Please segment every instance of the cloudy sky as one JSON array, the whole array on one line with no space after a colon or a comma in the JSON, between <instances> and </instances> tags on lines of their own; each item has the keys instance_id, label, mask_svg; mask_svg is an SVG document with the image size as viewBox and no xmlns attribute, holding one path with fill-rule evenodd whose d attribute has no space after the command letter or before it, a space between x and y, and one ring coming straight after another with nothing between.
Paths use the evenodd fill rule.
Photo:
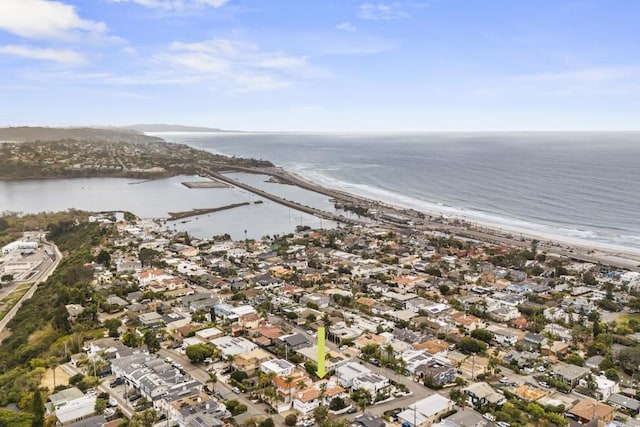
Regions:
<instances>
[{"instance_id":1,"label":"cloudy sky","mask_svg":"<svg viewBox=\"0 0 640 427\"><path fill-rule=\"evenodd\" d=\"M175 123L245 130L389 131L470 130L611 130L640 128L640 3L634 0L605 1L421 0L393 1L303 0L0 0L0 125L120 125L136 123Z\"/></svg>"}]
</instances>

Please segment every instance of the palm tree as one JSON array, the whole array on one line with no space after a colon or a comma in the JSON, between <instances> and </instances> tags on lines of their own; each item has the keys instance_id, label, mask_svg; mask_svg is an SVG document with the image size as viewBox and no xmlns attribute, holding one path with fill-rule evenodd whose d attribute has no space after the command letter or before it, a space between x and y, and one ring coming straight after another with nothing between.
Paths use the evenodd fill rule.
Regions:
<instances>
[{"instance_id":1,"label":"palm tree","mask_svg":"<svg viewBox=\"0 0 640 427\"><path fill-rule=\"evenodd\" d=\"M53 390L51 391L54 391L56 387L56 368L58 367L59 363L58 358L54 356L51 356L48 361L49 366L52 370L53 376Z\"/></svg>"},{"instance_id":2,"label":"palm tree","mask_svg":"<svg viewBox=\"0 0 640 427\"><path fill-rule=\"evenodd\" d=\"M394 354L394 349L392 345L390 343L385 346L385 350L387 354L387 361L389 362L391 361Z\"/></svg>"},{"instance_id":3,"label":"palm tree","mask_svg":"<svg viewBox=\"0 0 640 427\"><path fill-rule=\"evenodd\" d=\"M215 372L210 372L209 375L209 379L207 382L212 384L212 391L215 391L215 384L216 384L218 380L217 375Z\"/></svg>"},{"instance_id":4,"label":"palm tree","mask_svg":"<svg viewBox=\"0 0 640 427\"><path fill-rule=\"evenodd\" d=\"M290 375L286 377L285 382L287 384L289 391L289 401L291 404L292 400L292 397L293 389L292 385L294 378Z\"/></svg>"}]
</instances>

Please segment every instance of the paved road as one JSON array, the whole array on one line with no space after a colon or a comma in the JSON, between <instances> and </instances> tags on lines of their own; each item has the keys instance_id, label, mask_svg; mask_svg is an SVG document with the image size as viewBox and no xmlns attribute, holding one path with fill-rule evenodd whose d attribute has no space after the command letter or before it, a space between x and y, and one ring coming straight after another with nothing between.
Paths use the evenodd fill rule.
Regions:
<instances>
[{"instance_id":1,"label":"paved road","mask_svg":"<svg viewBox=\"0 0 640 427\"><path fill-rule=\"evenodd\" d=\"M215 385L215 390L220 392L229 400L237 400L246 405L250 415L271 417L274 421L276 425L284 425L284 417L279 414L271 414L268 412L269 408L266 404L254 403L243 394L235 394L228 385L223 382L221 374L218 373L218 381ZM209 379L209 373L205 370L203 366L192 364L187 357L172 349L161 349L158 353L159 356L164 358L169 357L177 363L181 364L186 372L209 388L210 386L206 383Z\"/></svg>"},{"instance_id":2,"label":"paved road","mask_svg":"<svg viewBox=\"0 0 640 427\"><path fill-rule=\"evenodd\" d=\"M103 379L97 387L98 391L107 393L117 401L118 407L124 415L130 418L134 412L130 407L128 402L124 399L122 397L116 390L112 389L108 386L107 381ZM70 376L75 375L79 373L84 374L81 370L72 366L68 362L59 366Z\"/></svg>"},{"instance_id":3,"label":"paved road","mask_svg":"<svg viewBox=\"0 0 640 427\"><path fill-rule=\"evenodd\" d=\"M0 336L2 336L4 330L9 322L15 315L21 306L23 302L32 297L36 290L39 284L47 280L48 278L57 267L62 258L62 254L57 247L57 246L52 243L43 240L43 246L49 249L49 253L55 253L55 259L47 263L43 262L35 276L30 280L35 280L32 286L0 322Z\"/></svg>"}]
</instances>

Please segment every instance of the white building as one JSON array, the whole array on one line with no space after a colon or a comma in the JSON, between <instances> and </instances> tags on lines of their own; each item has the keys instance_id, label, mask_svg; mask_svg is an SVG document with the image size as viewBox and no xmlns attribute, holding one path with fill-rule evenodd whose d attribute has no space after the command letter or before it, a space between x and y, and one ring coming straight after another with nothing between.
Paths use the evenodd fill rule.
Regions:
<instances>
[{"instance_id":1,"label":"white building","mask_svg":"<svg viewBox=\"0 0 640 427\"><path fill-rule=\"evenodd\" d=\"M405 410L398 414L399 421L405 426L418 427L430 426L436 422L439 416L453 409L454 405L453 401L438 394L434 394L411 405Z\"/></svg>"},{"instance_id":2,"label":"white building","mask_svg":"<svg viewBox=\"0 0 640 427\"><path fill-rule=\"evenodd\" d=\"M356 389L362 388L368 390L374 397L378 391L383 389L389 386L389 379L380 374L374 373L370 373L372 374L361 375L353 379L353 388Z\"/></svg>"},{"instance_id":3,"label":"white building","mask_svg":"<svg viewBox=\"0 0 640 427\"><path fill-rule=\"evenodd\" d=\"M295 369L295 365L283 359L275 359L273 360L269 360L261 363L260 368L263 373L268 374L272 373L278 376L288 376L292 374Z\"/></svg>"},{"instance_id":4,"label":"white building","mask_svg":"<svg viewBox=\"0 0 640 427\"><path fill-rule=\"evenodd\" d=\"M225 336L211 341L211 343L219 349L225 357L233 356L244 353L248 353L253 350L257 348L258 346L252 342L244 338L240 337L231 337Z\"/></svg>"},{"instance_id":5,"label":"white building","mask_svg":"<svg viewBox=\"0 0 640 427\"><path fill-rule=\"evenodd\" d=\"M344 387L349 388L353 387L354 379L360 376L370 374L371 370L365 366L359 363L354 362L350 362L338 368L335 372L337 378L340 385Z\"/></svg>"}]
</instances>

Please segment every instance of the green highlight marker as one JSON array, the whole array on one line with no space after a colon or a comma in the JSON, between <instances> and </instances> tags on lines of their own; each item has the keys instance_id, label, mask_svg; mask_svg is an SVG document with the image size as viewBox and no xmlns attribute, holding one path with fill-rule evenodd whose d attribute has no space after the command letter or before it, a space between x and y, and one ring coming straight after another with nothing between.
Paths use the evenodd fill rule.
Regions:
<instances>
[{"instance_id":1,"label":"green highlight marker","mask_svg":"<svg viewBox=\"0 0 640 427\"><path fill-rule=\"evenodd\" d=\"M322 378L326 375L325 364L325 330L324 326L320 326L322 327L318 327L317 334L317 377Z\"/></svg>"}]
</instances>

